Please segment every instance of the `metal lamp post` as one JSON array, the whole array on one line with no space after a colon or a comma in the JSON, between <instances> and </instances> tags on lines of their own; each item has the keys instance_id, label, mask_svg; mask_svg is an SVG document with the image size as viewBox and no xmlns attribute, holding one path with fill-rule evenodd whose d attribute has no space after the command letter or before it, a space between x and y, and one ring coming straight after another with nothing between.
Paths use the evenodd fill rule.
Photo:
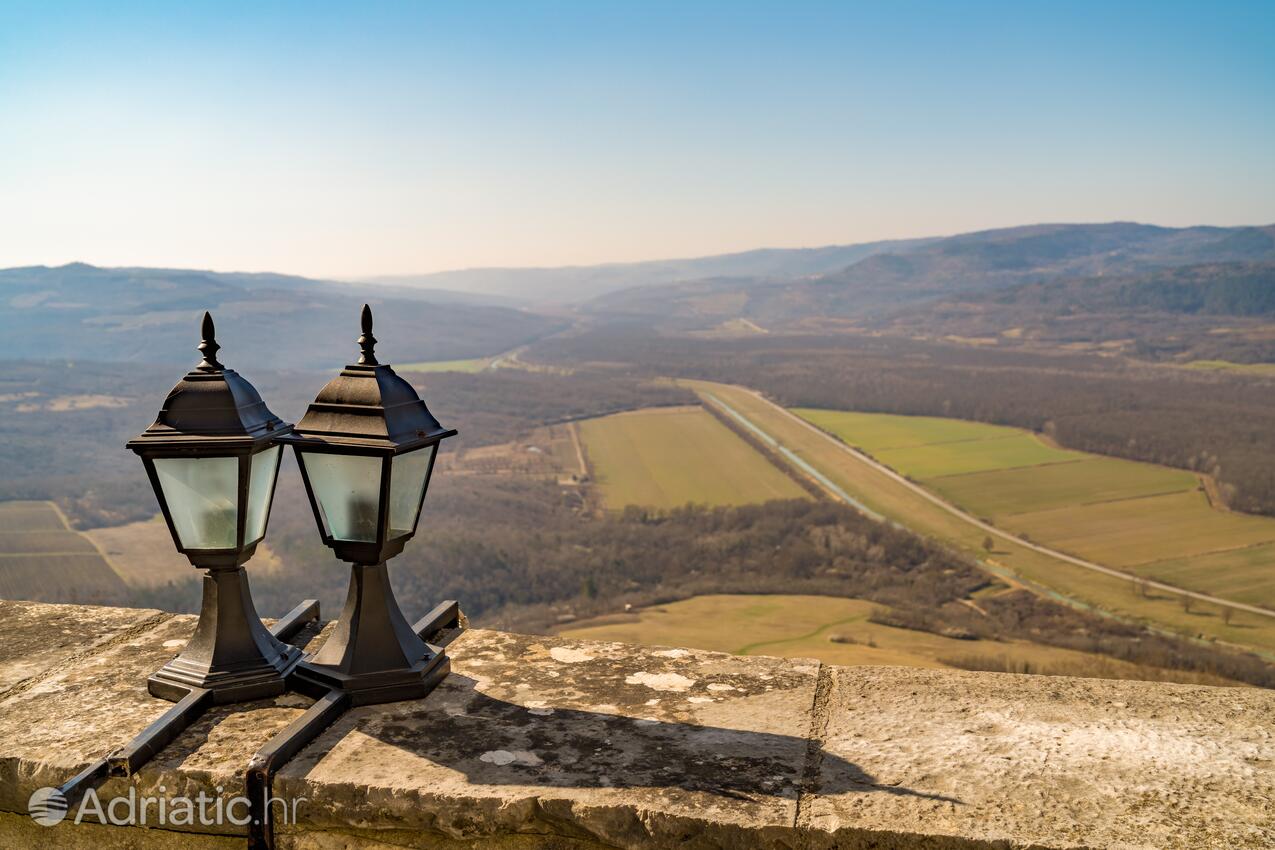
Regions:
<instances>
[{"instance_id":1,"label":"metal lamp post","mask_svg":"<svg viewBox=\"0 0 1275 850\"><path fill-rule=\"evenodd\" d=\"M354 705L423 697L449 670L445 654L426 643L404 617L390 585L385 561L399 553L414 534L440 441L458 432L442 427L409 383L375 358L371 308L362 306L361 356L324 387L292 432L280 439L294 448L323 542L353 567L346 603L332 635L318 652L301 660L293 676L293 687L319 696L335 689L346 692Z\"/></svg>"},{"instance_id":2,"label":"metal lamp post","mask_svg":"<svg viewBox=\"0 0 1275 850\"><path fill-rule=\"evenodd\" d=\"M251 558L266 529L280 459L279 439L292 428L271 412L250 383L218 362L212 317L205 312L202 323L201 362L170 391L155 422L126 446L141 456L176 546L198 568L206 570L200 616L196 631L181 654L148 679L150 693L176 702L194 688L210 690L216 703L254 699L284 692L286 677L300 658L301 651L270 634L255 611L243 565Z\"/></svg>"},{"instance_id":3,"label":"metal lamp post","mask_svg":"<svg viewBox=\"0 0 1275 850\"><path fill-rule=\"evenodd\" d=\"M254 700L282 693L303 652L285 641L320 616L317 599L303 602L269 628L262 623L252 601L244 568L265 533L281 455L278 440L292 428L271 412L250 383L218 362L212 317L205 312L202 323L201 362L171 390L153 424L126 446L141 457L176 547L197 567L206 571L198 625L182 652L147 679L150 694L176 703L127 744L92 763L59 789L70 802L110 775L125 776L135 772L213 704Z\"/></svg>"},{"instance_id":4,"label":"metal lamp post","mask_svg":"<svg viewBox=\"0 0 1275 850\"><path fill-rule=\"evenodd\" d=\"M253 755L245 772L245 786L253 811L248 844L254 850L272 850L275 845L269 808L274 773L349 707L424 697L447 676L451 664L441 648L428 642L443 630L465 626L456 601L444 601L411 626L403 615L390 584L386 564L414 535L440 441L457 433L440 425L409 383L375 358L371 308L364 304L361 316L360 357L323 388L293 431L280 439L294 448L322 539L352 570L346 604L332 632L319 651L304 658L289 677L289 687L317 698L315 703Z\"/></svg>"},{"instance_id":5,"label":"metal lamp post","mask_svg":"<svg viewBox=\"0 0 1275 850\"><path fill-rule=\"evenodd\" d=\"M371 310L363 305L360 359L324 387L295 429L272 414L250 383L218 362L212 318L204 313L201 363L171 390L154 424L127 445L142 458L176 546L197 567L206 570L201 611L195 634L180 654L147 680L151 694L178 703L125 746L89 765L60 788L69 801L110 775L131 775L212 704L259 699L292 689L317 697L314 704L255 753L244 772L253 816L249 829L250 848L274 847L269 801L274 772L350 706L423 697L447 675L450 664L443 650L427 641L444 630L465 626L456 601L445 601L409 626L390 587L385 563L413 537L440 441L457 433L441 426L410 385L375 358ZM301 659L301 650L285 642L320 615L318 602L307 599L268 629L255 612L243 567L265 534L283 443L293 445L323 541L353 567L346 605L331 635L318 652Z\"/></svg>"}]
</instances>

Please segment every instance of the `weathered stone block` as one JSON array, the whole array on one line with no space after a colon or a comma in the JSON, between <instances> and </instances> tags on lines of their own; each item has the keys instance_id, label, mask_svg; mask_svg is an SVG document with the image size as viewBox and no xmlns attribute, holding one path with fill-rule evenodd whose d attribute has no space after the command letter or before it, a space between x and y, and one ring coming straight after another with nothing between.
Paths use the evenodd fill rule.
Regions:
<instances>
[{"instance_id":1,"label":"weathered stone block","mask_svg":"<svg viewBox=\"0 0 1275 850\"><path fill-rule=\"evenodd\" d=\"M57 605L44 603L0 600L0 698L16 685L55 668L75 656L86 653L119 634L168 617L157 610L83 606Z\"/></svg>"},{"instance_id":2,"label":"weathered stone block","mask_svg":"<svg viewBox=\"0 0 1275 850\"><path fill-rule=\"evenodd\" d=\"M437 850L594 850L598 848L897 848L1127 848L1275 848L1275 694L1270 691L896 668L835 668L810 660L762 658L468 630L449 636L454 672L427 699L352 709L278 774L275 796L299 801L296 823L279 828L279 846L287 850L410 848ZM85 848L243 847L242 827L139 829L90 825L41 827L23 816L31 791L58 783L126 741L170 706L146 693L146 676L179 651L195 618L72 606L0 605L0 657L13 681L0 700L0 812L0 845ZM240 794L244 767L254 751L302 711L310 700L287 694L276 699L212 709L132 779L113 779L99 789L104 800L134 791L148 795Z\"/></svg>"},{"instance_id":3,"label":"weathered stone block","mask_svg":"<svg viewBox=\"0 0 1275 850\"><path fill-rule=\"evenodd\" d=\"M958 837L1015 846L1130 848L1275 848L1275 693L1266 690L898 668L834 668L825 739L826 751L860 766L868 778L860 787L832 790L840 767L826 760L820 767L818 789L803 805L802 824L835 835L871 830Z\"/></svg>"}]
</instances>

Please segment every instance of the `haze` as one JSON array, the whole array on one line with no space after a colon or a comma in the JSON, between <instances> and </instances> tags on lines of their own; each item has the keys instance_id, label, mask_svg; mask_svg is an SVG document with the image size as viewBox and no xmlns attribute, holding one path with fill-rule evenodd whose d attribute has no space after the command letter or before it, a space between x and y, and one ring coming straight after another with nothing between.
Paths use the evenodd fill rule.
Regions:
<instances>
[{"instance_id":1,"label":"haze","mask_svg":"<svg viewBox=\"0 0 1275 850\"><path fill-rule=\"evenodd\" d=\"M372 11L349 4L122 4L4 4L0 19L0 266L70 262L277 271L328 277L353 277L479 266L561 265L713 254L765 246L802 246L948 233L1042 221L1134 220L1169 225L1275 222L1274 6L1268 3L1178 4L718 3L378 4Z\"/></svg>"}]
</instances>

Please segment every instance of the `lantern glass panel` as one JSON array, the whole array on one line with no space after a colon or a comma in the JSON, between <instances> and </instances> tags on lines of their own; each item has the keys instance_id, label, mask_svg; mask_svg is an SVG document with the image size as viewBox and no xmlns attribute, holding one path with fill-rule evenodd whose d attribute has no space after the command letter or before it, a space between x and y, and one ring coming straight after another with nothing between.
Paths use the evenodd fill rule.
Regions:
<instances>
[{"instance_id":1,"label":"lantern glass panel","mask_svg":"<svg viewBox=\"0 0 1275 850\"><path fill-rule=\"evenodd\" d=\"M394 456L392 460L391 473L389 522L389 538L396 538L410 533L414 530L421 505L427 476L437 445Z\"/></svg>"},{"instance_id":2,"label":"lantern glass panel","mask_svg":"<svg viewBox=\"0 0 1275 850\"><path fill-rule=\"evenodd\" d=\"M260 540L264 536L275 484L280 455L280 447L275 445L251 457L251 463L245 544L250 544Z\"/></svg>"},{"instance_id":3,"label":"lantern glass panel","mask_svg":"<svg viewBox=\"0 0 1275 850\"><path fill-rule=\"evenodd\" d=\"M174 528L184 549L234 549L237 545L239 462L237 457L207 457L203 458L156 458L153 463Z\"/></svg>"},{"instance_id":4,"label":"lantern glass panel","mask_svg":"<svg viewBox=\"0 0 1275 850\"><path fill-rule=\"evenodd\" d=\"M302 462L314 496L322 511L329 535L336 540L363 542L373 542L377 540L382 464L381 456L345 455L303 451L297 454Z\"/></svg>"}]
</instances>

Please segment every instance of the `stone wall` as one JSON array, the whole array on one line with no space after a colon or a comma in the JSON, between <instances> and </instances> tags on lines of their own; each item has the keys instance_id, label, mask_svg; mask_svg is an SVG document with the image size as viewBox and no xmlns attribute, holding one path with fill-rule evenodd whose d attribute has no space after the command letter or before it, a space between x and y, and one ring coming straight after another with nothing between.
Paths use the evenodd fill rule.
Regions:
<instances>
[{"instance_id":1,"label":"stone wall","mask_svg":"<svg viewBox=\"0 0 1275 850\"><path fill-rule=\"evenodd\" d=\"M284 768L275 783L275 797L297 801L296 821L277 830L281 848L934 848L1275 848L1275 693L1258 690L876 667L843 668L812 661L574 641L474 629L447 635L454 672L425 700L353 709ZM64 823L44 828L25 816L29 796L40 787L59 785L85 765L127 741L170 706L146 694L145 677L180 649L194 618L150 611L0 602L0 847L242 848L245 830L236 826L147 828ZM251 753L302 711L309 700L292 696L211 710L135 777L110 780L97 791L102 801L134 795L168 798L242 794L242 771Z\"/></svg>"}]
</instances>

